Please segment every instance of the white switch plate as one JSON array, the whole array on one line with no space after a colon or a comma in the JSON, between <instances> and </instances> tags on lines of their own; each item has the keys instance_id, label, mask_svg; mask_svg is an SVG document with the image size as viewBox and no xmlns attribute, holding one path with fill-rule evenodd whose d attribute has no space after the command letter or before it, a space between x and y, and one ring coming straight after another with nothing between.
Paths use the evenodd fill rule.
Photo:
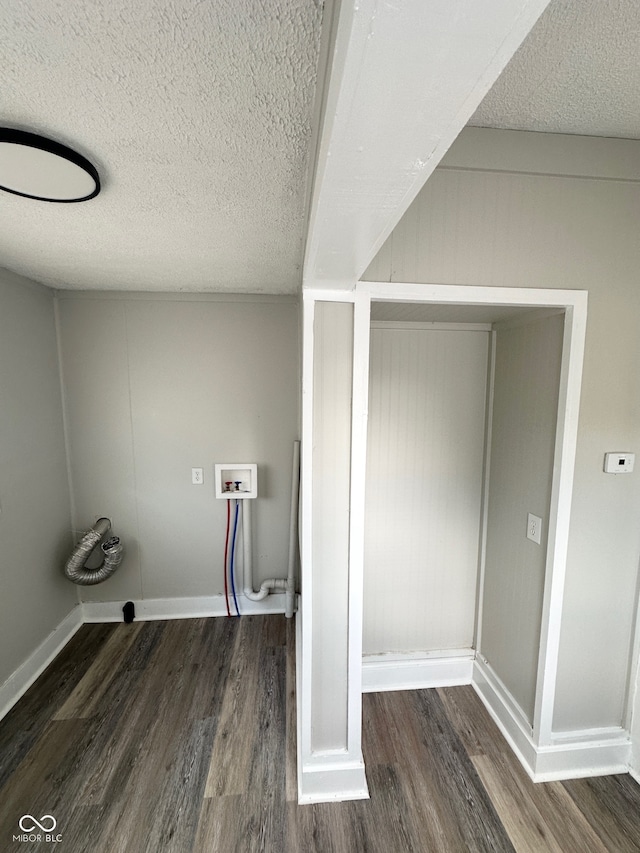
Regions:
<instances>
[{"instance_id":1,"label":"white switch plate","mask_svg":"<svg viewBox=\"0 0 640 853\"><path fill-rule=\"evenodd\" d=\"M622 473L630 473L634 470L635 454L628 452L618 452L614 453L610 452L605 454L604 463L604 472L611 473L617 474Z\"/></svg>"},{"instance_id":2,"label":"white switch plate","mask_svg":"<svg viewBox=\"0 0 640 853\"><path fill-rule=\"evenodd\" d=\"M527 538L536 543L537 544L541 544L541 533L542 519L528 512L527 521Z\"/></svg>"},{"instance_id":3,"label":"white switch plate","mask_svg":"<svg viewBox=\"0 0 640 853\"><path fill-rule=\"evenodd\" d=\"M192 470L192 484L196 485L200 485L204 483L203 472L203 468L197 468L193 467Z\"/></svg>"}]
</instances>

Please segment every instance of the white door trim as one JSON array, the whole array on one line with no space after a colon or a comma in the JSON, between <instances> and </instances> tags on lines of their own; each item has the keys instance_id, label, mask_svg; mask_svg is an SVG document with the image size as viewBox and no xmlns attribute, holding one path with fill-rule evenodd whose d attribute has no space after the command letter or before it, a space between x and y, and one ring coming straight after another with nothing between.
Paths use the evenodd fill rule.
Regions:
<instances>
[{"instance_id":1,"label":"white door trim","mask_svg":"<svg viewBox=\"0 0 640 853\"><path fill-rule=\"evenodd\" d=\"M586 291L572 290L378 282L358 282L355 287L357 324L365 324L364 314L372 300L381 301L447 304L521 306L527 308L565 309L565 324L558 406L558 412L545 584L533 735L536 745L551 744L566 566L578 427L579 408L586 327L588 295ZM352 480L352 511L356 510L358 520L363 509L365 490L364 471L355 471ZM362 377L368 366L369 352L368 343L354 350L354 424L355 428L356 377ZM366 417L367 401L361 400L358 390L358 407L364 412L359 439L365 446L359 452L366 453ZM355 585L362 582L364 565L352 563L349 570L355 573L351 594L357 595ZM352 547L352 559L363 560L362 550ZM352 538L360 534L359 523L352 531Z\"/></svg>"}]
</instances>

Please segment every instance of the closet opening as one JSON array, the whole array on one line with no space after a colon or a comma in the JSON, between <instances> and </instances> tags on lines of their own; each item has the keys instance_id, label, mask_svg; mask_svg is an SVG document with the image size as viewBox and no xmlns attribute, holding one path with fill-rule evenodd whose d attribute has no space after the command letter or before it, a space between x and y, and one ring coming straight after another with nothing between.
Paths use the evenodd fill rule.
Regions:
<instances>
[{"instance_id":1,"label":"closet opening","mask_svg":"<svg viewBox=\"0 0 640 853\"><path fill-rule=\"evenodd\" d=\"M550 743L584 339L587 295L582 292L371 283L357 284L354 357L354 448L363 437L367 450L352 460L352 474L361 476L362 590L362 692L472 684L520 752ZM530 516L534 516L538 543L530 535Z\"/></svg>"}]
</instances>

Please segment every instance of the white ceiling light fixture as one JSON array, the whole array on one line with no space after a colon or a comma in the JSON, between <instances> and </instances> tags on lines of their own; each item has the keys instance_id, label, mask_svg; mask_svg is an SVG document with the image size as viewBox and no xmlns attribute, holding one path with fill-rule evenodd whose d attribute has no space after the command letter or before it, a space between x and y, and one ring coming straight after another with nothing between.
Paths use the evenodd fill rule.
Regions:
<instances>
[{"instance_id":1,"label":"white ceiling light fixture","mask_svg":"<svg viewBox=\"0 0 640 853\"><path fill-rule=\"evenodd\" d=\"M65 203L85 201L95 197L100 191L100 180L97 170L86 158L64 145L34 133L10 128L0 128L0 189L16 195L43 201Z\"/></svg>"}]
</instances>

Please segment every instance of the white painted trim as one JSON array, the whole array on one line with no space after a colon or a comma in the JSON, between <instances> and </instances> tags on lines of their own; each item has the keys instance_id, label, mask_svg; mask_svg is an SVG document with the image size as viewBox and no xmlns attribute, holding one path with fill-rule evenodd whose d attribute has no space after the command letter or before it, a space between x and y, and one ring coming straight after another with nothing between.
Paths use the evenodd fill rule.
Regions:
<instances>
[{"instance_id":1,"label":"white painted trim","mask_svg":"<svg viewBox=\"0 0 640 853\"><path fill-rule=\"evenodd\" d=\"M494 286L433 284L426 283L388 282L358 281L355 291L368 293L372 300L395 302L420 302L442 304L522 306L524 308L537 307L557 307L562 308L581 304L586 301L586 291L557 289L525 288Z\"/></svg>"},{"instance_id":2,"label":"white painted trim","mask_svg":"<svg viewBox=\"0 0 640 853\"><path fill-rule=\"evenodd\" d=\"M368 424L370 324L370 300L367 294L358 294L354 304L353 325L353 362L352 395L349 555L348 664L348 724L347 739L349 754L362 760L361 742L362 696L362 655L364 584L365 498L366 482Z\"/></svg>"},{"instance_id":3,"label":"white painted trim","mask_svg":"<svg viewBox=\"0 0 640 853\"><path fill-rule=\"evenodd\" d=\"M534 743L531 731L514 709L517 705L487 664L479 656L475 661L472 685L474 689L532 781L543 782L628 772L631 746L628 734L624 729L603 728L562 733L548 745L539 746Z\"/></svg>"},{"instance_id":4,"label":"white painted trim","mask_svg":"<svg viewBox=\"0 0 640 853\"><path fill-rule=\"evenodd\" d=\"M537 743L542 746L551 742L560 641L574 474L587 317L587 292L575 292L573 303L567 304L565 314L551 495L549 515L544 591L534 717L534 730Z\"/></svg>"},{"instance_id":5,"label":"white painted trim","mask_svg":"<svg viewBox=\"0 0 640 853\"><path fill-rule=\"evenodd\" d=\"M302 745L303 741L302 718L302 713L300 697L302 690L302 671L304 658L303 649L302 613L300 608L295 616L296 621L295 632L296 690L296 757L298 798L300 798L302 790L303 758L303 754Z\"/></svg>"},{"instance_id":6,"label":"white painted trim","mask_svg":"<svg viewBox=\"0 0 640 853\"><path fill-rule=\"evenodd\" d=\"M0 720L4 717L61 651L83 624L81 606L74 607L62 621L9 677L0 687Z\"/></svg>"},{"instance_id":7,"label":"white painted trim","mask_svg":"<svg viewBox=\"0 0 640 853\"><path fill-rule=\"evenodd\" d=\"M224 595L177 598L142 599L134 602L135 608L135 621L146 621L227 616L226 603ZM84 602L81 606L83 621L87 623L116 622L123 621L122 609L125 600L104 602ZM259 601L252 601L239 592L237 596L241 615L251 615L284 613L286 608L286 593L274 593Z\"/></svg>"},{"instance_id":8,"label":"white painted trim","mask_svg":"<svg viewBox=\"0 0 640 853\"><path fill-rule=\"evenodd\" d=\"M545 782L625 773L628 772L631 747L628 735L615 740L607 738L599 739L592 737L579 743L563 744L554 744L537 749L535 769L532 777L535 782Z\"/></svg>"},{"instance_id":9,"label":"white painted trim","mask_svg":"<svg viewBox=\"0 0 640 853\"><path fill-rule=\"evenodd\" d=\"M572 290L383 282L357 282L356 292L366 294L377 301L480 305L517 305L530 308L565 308L565 316L552 489L550 511L540 649L533 728L537 745L550 744L555 695L566 566L577 439L580 396L586 327L588 295L586 291Z\"/></svg>"},{"instance_id":10,"label":"white painted trim","mask_svg":"<svg viewBox=\"0 0 640 853\"><path fill-rule=\"evenodd\" d=\"M468 0L435 4L414 0L397 3L382 3L375 0L337 3L337 17L330 18L333 37L328 73L324 77L324 98L303 270L303 282L360 278L550 0L497 0L480 4ZM405 108L419 102L421 109ZM395 85L387 86L390 73Z\"/></svg>"},{"instance_id":11,"label":"white painted trim","mask_svg":"<svg viewBox=\"0 0 640 853\"><path fill-rule=\"evenodd\" d=\"M637 771L630 766L628 770L629 773L634 780L635 781L640 785L640 771Z\"/></svg>"},{"instance_id":12,"label":"white painted trim","mask_svg":"<svg viewBox=\"0 0 640 853\"><path fill-rule=\"evenodd\" d=\"M301 582L301 622L298 663L300 676L297 698L298 726L298 785L300 802L318 802L368 797L361 747L362 585L362 570L358 571L358 564L364 562L357 549L364 547L364 504L359 518L353 488L350 494L349 599L347 709L347 749L339 754L314 751L312 747L312 685L313 639L312 624L313 604L312 597L313 549L312 530L313 508L313 428L314 334L315 302L359 303L359 308L354 307L354 348L362 345L363 336L368 349L369 323L368 299L353 292L308 288L303 293L302 443ZM357 383L354 378L351 423L351 467L362 465L363 475L366 462L366 404L368 397L368 357L364 372L360 371L360 406L357 397ZM354 429L363 441L353 442ZM352 534L362 525L362 536ZM354 377L358 376L354 363Z\"/></svg>"},{"instance_id":13,"label":"white painted trim","mask_svg":"<svg viewBox=\"0 0 640 853\"><path fill-rule=\"evenodd\" d=\"M430 654L429 656L417 657L413 655L376 655L363 657L362 672L362 692L377 692L465 685L471 684L473 671L474 651L469 649L464 649Z\"/></svg>"},{"instance_id":14,"label":"white painted trim","mask_svg":"<svg viewBox=\"0 0 640 853\"><path fill-rule=\"evenodd\" d=\"M634 731L634 710L640 714L640 575L637 580L637 587L635 599L635 609L633 622L634 626L628 675L624 718L623 722L630 731ZM638 750L640 751L640 744Z\"/></svg>"},{"instance_id":15,"label":"white painted trim","mask_svg":"<svg viewBox=\"0 0 640 853\"><path fill-rule=\"evenodd\" d=\"M336 302L348 302L353 303L355 300L354 286L356 282L348 282L340 281L334 283L335 289L331 288L326 281L322 281L322 288L308 287L303 291L303 299L315 302L321 301Z\"/></svg>"},{"instance_id":16,"label":"white painted trim","mask_svg":"<svg viewBox=\"0 0 640 853\"><path fill-rule=\"evenodd\" d=\"M493 710L500 714L501 719L509 721L509 725L514 724L519 728L530 744L534 746L532 726L525 712L504 683L483 656L478 651L474 664L473 684L476 690L482 698L490 697Z\"/></svg>"},{"instance_id":17,"label":"white painted trim","mask_svg":"<svg viewBox=\"0 0 640 853\"><path fill-rule=\"evenodd\" d=\"M298 740L299 786L301 791L301 769L311 752L312 668L312 637L313 605L312 563L313 557L312 542L313 516L313 429L314 341L315 301L312 293L308 291L303 296L302 377L301 474L300 550L301 556L300 574L301 594L301 631L300 656L298 660L299 676L299 688L297 692L297 712L300 736Z\"/></svg>"},{"instance_id":18,"label":"white painted trim","mask_svg":"<svg viewBox=\"0 0 640 853\"><path fill-rule=\"evenodd\" d=\"M487 374L487 386L485 418L485 439L483 467L483 482L481 504L481 518L476 599L476 607L473 645L476 650L481 650L484 589L486 565L486 555L490 482L491 456L491 450L493 426L493 413L495 390L496 342L496 331L491 331L489 339L489 352Z\"/></svg>"},{"instance_id":19,"label":"white painted trim","mask_svg":"<svg viewBox=\"0 0 640 853\"><path fill-rule=\"evenodd\" d=\"M455 331L490 332L493 328L491 323L469 323L417 321L387 320L372 320L370 324L371 329L396 329L404 331L407 330L432 330Z\"/></svg>"},{"instance_id":20,"label":"white painted trim","mask_svg":"<svg viewBox=\"0 0 640 853\"><path fill-rule=\"evenodd\" d=\"M580 742L587 740L613 740L628 739L629 734L626 728L622 726L611 726L607 727L603 727L556 732L552 732L552 739L553 745L558 746L562 745L563 743ZM540 750L544 750L543 746Z\"/></svg>"},{"instance_id":21,"label":"white painted trim","mask_svg":"<svg viewBox=\"0 0 640 853\"><path fill-rule=\"evenodd\" d=\"M313 766L306 763L301 772L299 784L298 804L308 804L363 799L369 799L369 792L365 773L364 762L346 761L342 762L336 759L335 755L327 753L326 757L316 753L317 763Z\"/></svg>"}]
</instances>

